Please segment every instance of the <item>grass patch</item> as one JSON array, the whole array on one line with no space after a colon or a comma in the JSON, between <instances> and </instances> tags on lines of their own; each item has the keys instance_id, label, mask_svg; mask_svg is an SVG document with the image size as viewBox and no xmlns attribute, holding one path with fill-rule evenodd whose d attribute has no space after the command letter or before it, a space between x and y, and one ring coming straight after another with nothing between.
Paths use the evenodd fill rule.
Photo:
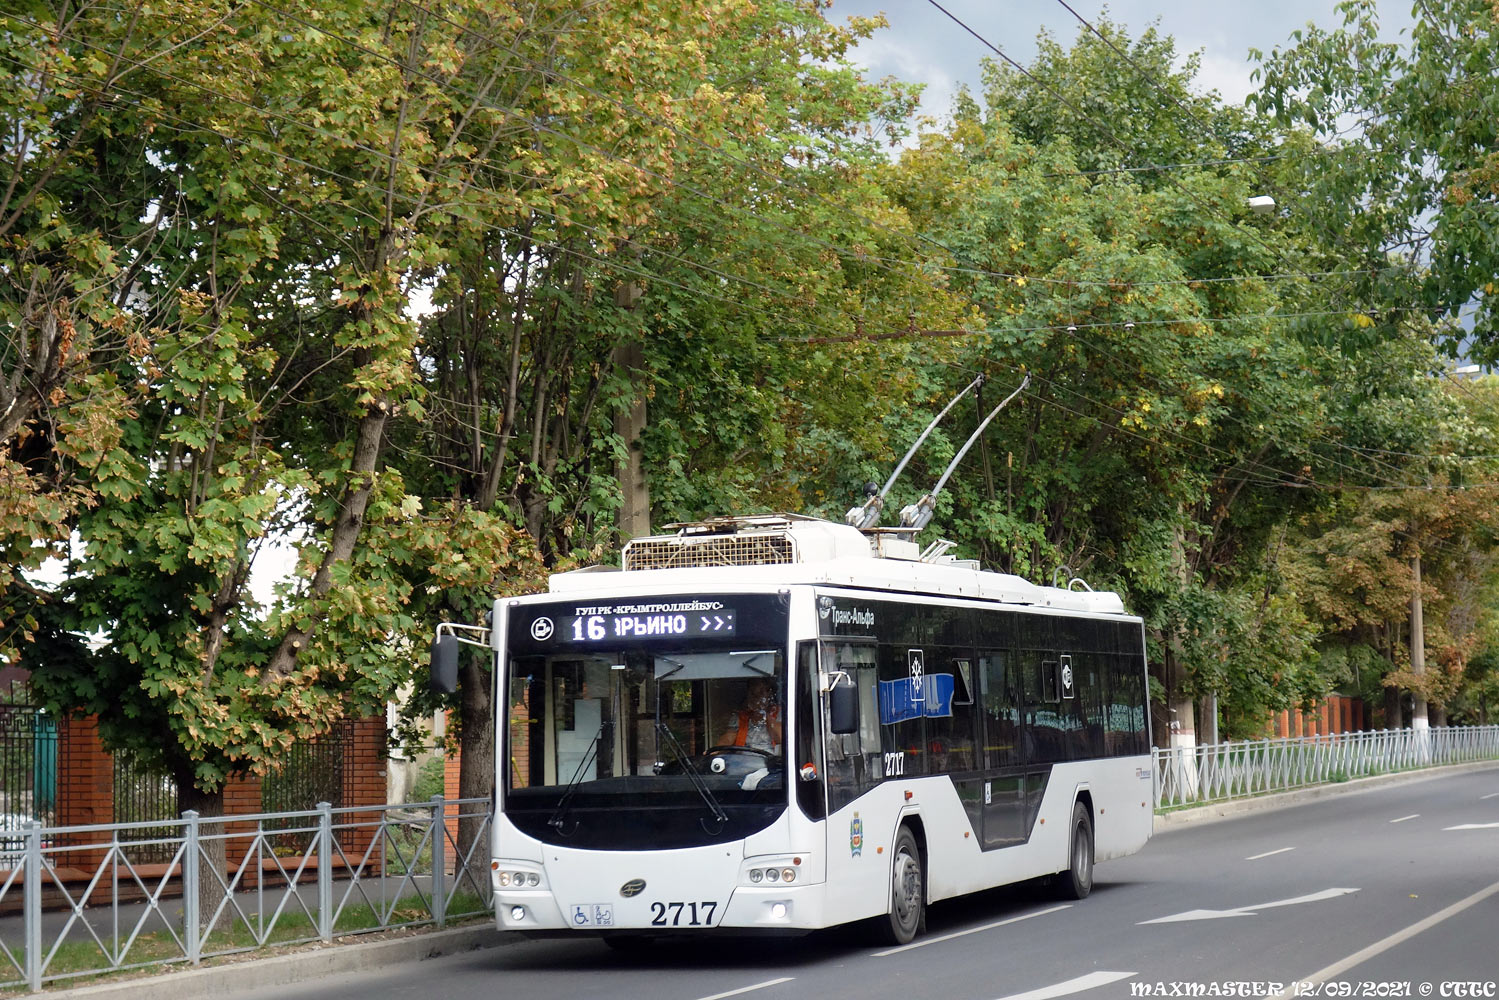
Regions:
<instances>
[{"instance_id":1,"label":"grass patch","mask_svg":"<svg viewBox=\"0 0 1499 1000\"><path fill-rule=\"evenodd\" d=\"M66 941L59 945L43 975L50 983L63 976L71 986L133 972L155 974L185 963L185 939L181 926L175 926L176 936L164 928L140 933L116 965L106 953L82 928L75 925ZM253 913L249 925L230 909L200 945L207 964L216 954L221 960L228 954L320 940L314 920L292 900L272 925L267 913L265 925L256 921ZM374 932L396 925L432 922L425 886L423 898L412 894L376 909L368 904L350 902L338 916L332 929L335 937ZM448 924L488 915L485 900L473 893L456 893L447 906ZM129 928L123 928L120 937L99 935L110 950L121 948L129 937ZM25 995L24 984L0 988L0 996ZM24 955L16 949L16 959L24 964ZM49 950L54 942L44 941L43 950ZM233 914L233 923L224 923Z\"/></svg>"}]
</instances>

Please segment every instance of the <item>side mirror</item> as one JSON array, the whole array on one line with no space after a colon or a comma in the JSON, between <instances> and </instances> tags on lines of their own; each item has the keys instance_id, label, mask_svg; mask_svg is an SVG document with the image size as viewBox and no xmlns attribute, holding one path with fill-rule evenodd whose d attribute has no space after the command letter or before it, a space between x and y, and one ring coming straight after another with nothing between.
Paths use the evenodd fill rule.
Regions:
<instances>
[{"instance_id":1,"label":"side mirror","mask_svg":"<svg viewBox=\"0 0 1499 1000\"><path fill-rule=\"evenodd\" d=\"M460 643L456 636L448 634L438 636L432 644L429 687L434 693L451 694L458 690L458 663Z\"/></svg>"},{"instance_id":2,"label":"side mirror","mask_svg":"<svg viewBox=\"0 0 1499 1000\"><path fill-rule=\"evenodd\" d=\"M829 719L831 731L836 734L849 734L857 732L859 727L859 703L857 686L851 682L839 683L835 681L829 692Z\"/></svg>"}]
</instances>

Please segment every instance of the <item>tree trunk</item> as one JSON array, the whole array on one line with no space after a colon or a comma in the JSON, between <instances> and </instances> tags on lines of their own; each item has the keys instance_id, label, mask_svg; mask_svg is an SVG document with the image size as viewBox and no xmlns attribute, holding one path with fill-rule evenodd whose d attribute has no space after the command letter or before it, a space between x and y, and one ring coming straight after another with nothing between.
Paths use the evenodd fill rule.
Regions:
<instances>
[{"instance_id":1,"label":"tree trunk","mask_svg":"<svg viewBox=\"0 0 1499 1000\"><path fill-rule=\"evenodd\" d=\"M1389 729L1399 729L1404 727L1401 692L1397 687L1386 686L1384 690L1384 713L1385 717L1384 728Z\"/></svg>"},{"instance_id":2,"label":"tree trunk","mask_svg":"<svg viewBox=\"0 0 1499 1000\"><path fill-rule=\"evenodd\" d=\"M627 407L616 414L614 424L615 433L621 437L626 450L625 457L619 461L616 471L622 498L618 527L619 543L622 549L626 542L650 534L650 493L643 466L641 438L647 426L647 403L643 390L639 390L639 370L643 365L643 351L639 343L616 347L615 363L622 370L630 373L639 391Z\"/></svg>"},{"instance_id":3,"label":"tree trunk","mask_svg":"<svg viewBox=\"0 0 1499 1000\"><path fill-rule=\"evenodd\" d=\"M505 737L495 729L495 710L492 697L494 682L491 670L478 665L476 657L467 657L468 662L462 667L460 685L460 756L459 792L460 798L491 798L494 788L495 745ZM453 859L455 876L460 892L475 891L481 898L487 895L489 852L487 845L474 846L481 833L482 817L487 807L468 806L458 824L457 856ZM467 871L458 870L463 858L468 858Z\"/></svg>"},{"instance_id":4,"label":"tree trunk","mask_svg":"<svg viewBox=\"0 0 1499 1000\"><path fill-rule=\"evenodd\" d=\"M211 928L214 916L223 902L227 893L226 887L233 879L227 863L226 841L219 835L223 833L223 825L217 822L205 823L201 821L224 816L225 795L222 788L211 792L202 791L193 784L191 774L185 777L179 773L177 777L177 802L179 814L192 810L197 812L200 820L197 897L200 929L206 932ZM226 933L231 930L231 919L218 921L217 930Z\"/></svg>"},{"instance_id":5,"label":"tree trunk","mask_svg":"<svg viewBox=\"0 0 1499 1000\"><path fill-rule=\"evenodd\" d=\"M1425 643L1421 573L1421 558L1419 552L1412 559L1413 588L1410 603L1410 643L1411 671L1419 679L1425 674ZM1417 687L1412 690L1412 728L1424 730L1429 726L1429 715L1427 699L1424 688Z\"/></svg>"}]
</instances>

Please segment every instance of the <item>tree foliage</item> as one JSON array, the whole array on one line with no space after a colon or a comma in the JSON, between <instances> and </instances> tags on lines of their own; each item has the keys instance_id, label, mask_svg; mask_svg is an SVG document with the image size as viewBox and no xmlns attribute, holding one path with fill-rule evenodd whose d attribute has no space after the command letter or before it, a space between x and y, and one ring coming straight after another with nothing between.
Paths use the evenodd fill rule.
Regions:
<instances>
[{"instance_id":1,"label":"tree foliage","mask_svg":"<svg viewBox=\"0 0 1499 1000\"><path fill-rule=\"evenodd\" d=\"M1494 361L1499 334L1496 327L1494 274L1499 270L1499 246L1494 237L1495 214L1499 211L1499 97L1491 83L1499 69L1499 12L1486 0L1435 0L1418 4L1409 41L1380 41L1377 7L1371 0L1351 0L1338 6L1344 22L1333 30L1313 27L1294 33L1289 45L1261 58L1261 88L1252 101L1261 112L1310 130L1322 141L1315 155L1302 157L1292 183L1318 218L1326 242L1340 247L1368 273L1354 284L1371 307L1420 307L1432 317L1471 315L1469 333L1445 327L1447 347L1464 349L1476 359ZM1392 257L1413 266L1388 271Z\"/></svg>"},{"instance_id":2,"label":"tree foliage","mask_svg":"<svg viewBox=\"0 0 1499 1000\"><path fill-rule=\"evenodd\" d=\"M1453 2L1422 20L1408 50L1376 42L1369 8L1352 4L1342 30L1307 33L1266 61L1258 116L1205 95L1169 35L1104 23L1066 48L1047 37L1030 72L990 66L982 96L961 95L947 123L913 126L914 87L863 79L851 47L881 22L832 23L814 0L330 2L311 7L176 0L147 6L25 0L0 16L0 330L0 657L35 665L34 692L60 711L98 713L107 739L170 768L186 790L212 795L230 774L271 769L290 744L397 696L436 620L477 621L493 598L540 589L549 570L610 557L617 542L620 458L641 448L658 522L772 508L842 515L961 386L983 371L988 383L929 440L890 498L895 508L924 495L985 412L1029 374L1031 387L992 424L939 499L938 524L964 555L1049 583L1058 567L1121 591L1146 620L1173 699L1215 694L1238 729L1339 685L1404 685L1463 712L1482 713L1493 682L1493 438L1499 407L1487 382L1450 392L1434 343L1461 337L1442 317L1475 304L1479 344L1491 338L1492 216L1491 11ZM488 683L474 662L458 707L467 794L487 793ZM1401 622L1420 552L1435 670L1415 679ZM297 546L297 569L263 600L249 583L278 543ZM1253 216L1245 199L1265 190L1308 206L1281 216ZM644 401L650 419L637 442L615 420ZM47 556L69 557L61 586L35 582ZM1319 141L1347 115L1364 116L1354 139Z\"/></svg>"}]
</instances>

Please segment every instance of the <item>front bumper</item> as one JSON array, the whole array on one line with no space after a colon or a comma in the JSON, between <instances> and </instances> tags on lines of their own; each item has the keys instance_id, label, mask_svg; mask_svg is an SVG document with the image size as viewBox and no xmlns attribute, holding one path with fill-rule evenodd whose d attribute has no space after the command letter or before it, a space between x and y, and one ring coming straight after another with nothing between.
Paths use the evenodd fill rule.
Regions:
<instances>
[{"instance_id":1,"label":"front bumper","mask_svg":"<svg viewBox=\"0 0 1499 1000\"><path fill-rule=\"evenodd\" d=\"M820 885L735 887L725 905L713 904L712 920L707 919L709 902L684 904L653 900L574 901L563 904L548 890L495 890L493 895L497 928L512 931L574 931L589 932L632 931L663 933L720 928L736 928L750 930L805 930L824 926L824 885ZM699 922L692 922L694 904Z\"/></svg>"}]
</instances>

